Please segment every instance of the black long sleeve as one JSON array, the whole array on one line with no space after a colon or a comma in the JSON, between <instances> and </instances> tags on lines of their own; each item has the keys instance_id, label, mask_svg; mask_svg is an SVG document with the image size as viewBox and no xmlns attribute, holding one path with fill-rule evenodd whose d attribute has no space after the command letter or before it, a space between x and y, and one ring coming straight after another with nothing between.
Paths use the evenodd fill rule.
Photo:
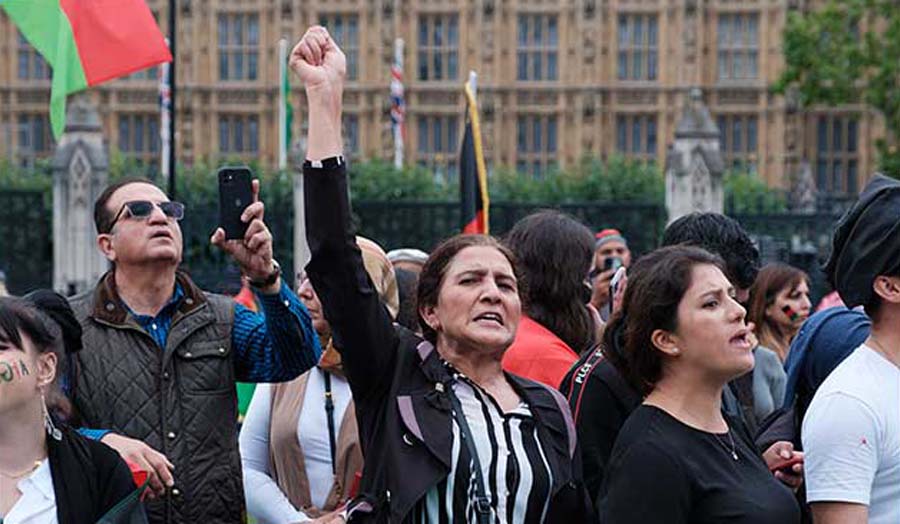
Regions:
<instances>
[{"instance_id":1,"label":"black long sleeve","mask_svg":"<svg viewBox=\"0 0 900 524\"><path fill-rule=\"evenodd\" d=\"M398 339L390 317L367 273L351 225L351 214L345 164L331 168L304 167L304 196L307 238L312 257L305 269L323 306L324 315L330 324L334 345L342 353L342 360L358 410L365 413L366 405L385 395L394 368L398 349Z\"/></svg>"}]
</instances>

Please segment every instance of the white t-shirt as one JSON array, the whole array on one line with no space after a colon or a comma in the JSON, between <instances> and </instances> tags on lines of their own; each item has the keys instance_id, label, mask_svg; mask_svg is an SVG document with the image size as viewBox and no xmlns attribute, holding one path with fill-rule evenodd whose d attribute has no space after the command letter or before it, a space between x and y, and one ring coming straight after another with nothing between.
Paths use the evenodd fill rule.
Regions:
<instances>
[{"instance_id":1,"label":"white t-shirt","mask_svg":"<svg viewBox=\"0 0 900 524\"><path fill-rule=\"evenodd\" d=\"M880 354L864 344L858 348L831 373L817 391L803 420L802 438L805 455L805 471L808 502L847 502L867 505L869 524L900 524L900 369Z\"/></svg>"}]
</instances>

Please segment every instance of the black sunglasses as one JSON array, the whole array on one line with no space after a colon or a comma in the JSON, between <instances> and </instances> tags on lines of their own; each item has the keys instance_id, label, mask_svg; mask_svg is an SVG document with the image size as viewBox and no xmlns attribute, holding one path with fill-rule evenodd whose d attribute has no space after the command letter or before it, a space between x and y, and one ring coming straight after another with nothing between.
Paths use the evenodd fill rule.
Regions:
<instances>
[{"instance_id":1,"label":"black sunglasses","mask_svg":"<svg viewBox=\"0 0 900 524\"><path fill-rule=\"evenodd\" d=\"M168 201L156 203L150 201L140 200L137 200L124 203L106 230L111 231L113 227L119 220L122 216L125 210L128 209L129 215L134 218L141 219L147 218L152 214L154 207L159 207L165 216L179 221L183 219L184 215L185 207L183 203L172 201Z\"/></svg>"}]
</instances>

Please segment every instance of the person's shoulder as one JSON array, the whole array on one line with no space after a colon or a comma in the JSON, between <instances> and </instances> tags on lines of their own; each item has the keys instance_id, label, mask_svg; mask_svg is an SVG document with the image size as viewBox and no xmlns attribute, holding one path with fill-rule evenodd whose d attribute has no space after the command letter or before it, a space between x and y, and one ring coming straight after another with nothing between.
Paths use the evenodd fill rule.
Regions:
<instances>
[{"instance_id":1,"label":"person's shoulder","mask_svg":"<svg viewBox=\"0 0 900 524\"><path fill-rule=\"evenodd\" d=\"M754 351L755 360L757 366L761 363L767 365L782 366L780 359L775 351L760 344Z\"/></svg>"},{"instance_id":2,"label":"person's shoulder","mask_svg":"<svg viewBox=\"0 0 900 524\"><path fill-rule=\"evenodd\" d=\"M73 311L73 313L79 322L83 322L88 317L91 308L94 302L94 297L96 292L96 288L91 288L83 292L68 298L69 304Z\"/></svg>"},{"instance_id":3,"label":"person's shoulder","mask_svg":"<svg viewBox=\"0 0 900 524\"><path fill-rule=\"evenodd\" d=\"M210 304L221 307L225 307L233 309L236 304L240 304L232 297L217 293L206 291L202 291L203 296Z\"/></svg>"},{"instance_id":4,"label":"person's shoulder","mask_svg":"<svg viewBox=\"0 0 900 524\"><path fill-rule=\"evenodd\" d=\"M815 398L823 398L831 394L841 394L867 401L881 397L885 391L890 390L889 384L900 385L900 370L885 358L864 344L856 349L833 370L823 382L816 393Z\"/></svg>"},{"instance_id":5,"label":"person's shoulder","mask_svg":"<svg viewBox=\"0 0 900 524\"><path fill-rule=\"evenodd\" d=\"M565 357L572 365L578 358L577 353L567 344L554 333L533 319L523 316L512 345L507 350L504 356L508 356L523 359L547 358L551 355L554 359Z\"/></svg>"},{"instance_id":6,"label":"person's shoulder","mask_svg":"<svg viewBox=\"0 0 900 524\"><path fill-rule=\"evenodd\" d=\"M612 455L613 459L652 463L657 462L664 458L659 467L667 467L678 468L678 460L683 454L679 447L679 441L673 434L676 430L666 414L657 408L645 405L640 405L631 414L623 426L617 437Z\"/></svg>"},{"instance_id":7,"label":"person's shoulder","mask_svg":"<svg viewBox=\"0 0 900 524\"><path fill-rule=\"evenodd\" d=\"M670 416L658 408L642 404L633 410L623 425L616 443L617 447L620 442L624 444L645 441L654 442L658 441L669 442L668 438L659 439L673 432L673 425L670 420Z\"/></svg>"},{"instance_id":8,"label":"person's shoulder","mask_svg":"<svg viewBox=\"0 0 900 524\"><path fill-rule=\"evenodd\" d=\"M551 430L560 435L565 435L570 453L574 452L576 441L576 431L570 408L566 398L560 391L543 383L507 372L508 379L512 381L515 387L525 400L532 412L538 419L548 425Z\"/></svg>"}]
</instances>

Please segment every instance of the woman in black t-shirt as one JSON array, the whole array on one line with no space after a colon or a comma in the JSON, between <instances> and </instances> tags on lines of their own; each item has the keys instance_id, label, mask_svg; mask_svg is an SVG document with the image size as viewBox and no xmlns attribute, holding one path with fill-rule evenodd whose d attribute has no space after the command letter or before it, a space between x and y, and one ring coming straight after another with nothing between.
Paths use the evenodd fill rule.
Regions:
<instances>
[{"instance_id":1,"label":"woman in black t-shirt","mask_svg":"<svg viewBox=\"0 0 900 524\"><path fill-rule=\"evenodd\" d=\"M602 523L686 523L791 524L799 522L799 509L790 491L773 477L741 426L721 414L722 390L730 380L753 369L754 360L744 308L734 300L734 289L723 273L721 259L698 248L675 246L652 251L632 266L622 307L607 327L605 344L614 340L622 348L626 376L645 396L644 402L629 416L616 441L598 503Z\"/></svg>"}]
</instances>

